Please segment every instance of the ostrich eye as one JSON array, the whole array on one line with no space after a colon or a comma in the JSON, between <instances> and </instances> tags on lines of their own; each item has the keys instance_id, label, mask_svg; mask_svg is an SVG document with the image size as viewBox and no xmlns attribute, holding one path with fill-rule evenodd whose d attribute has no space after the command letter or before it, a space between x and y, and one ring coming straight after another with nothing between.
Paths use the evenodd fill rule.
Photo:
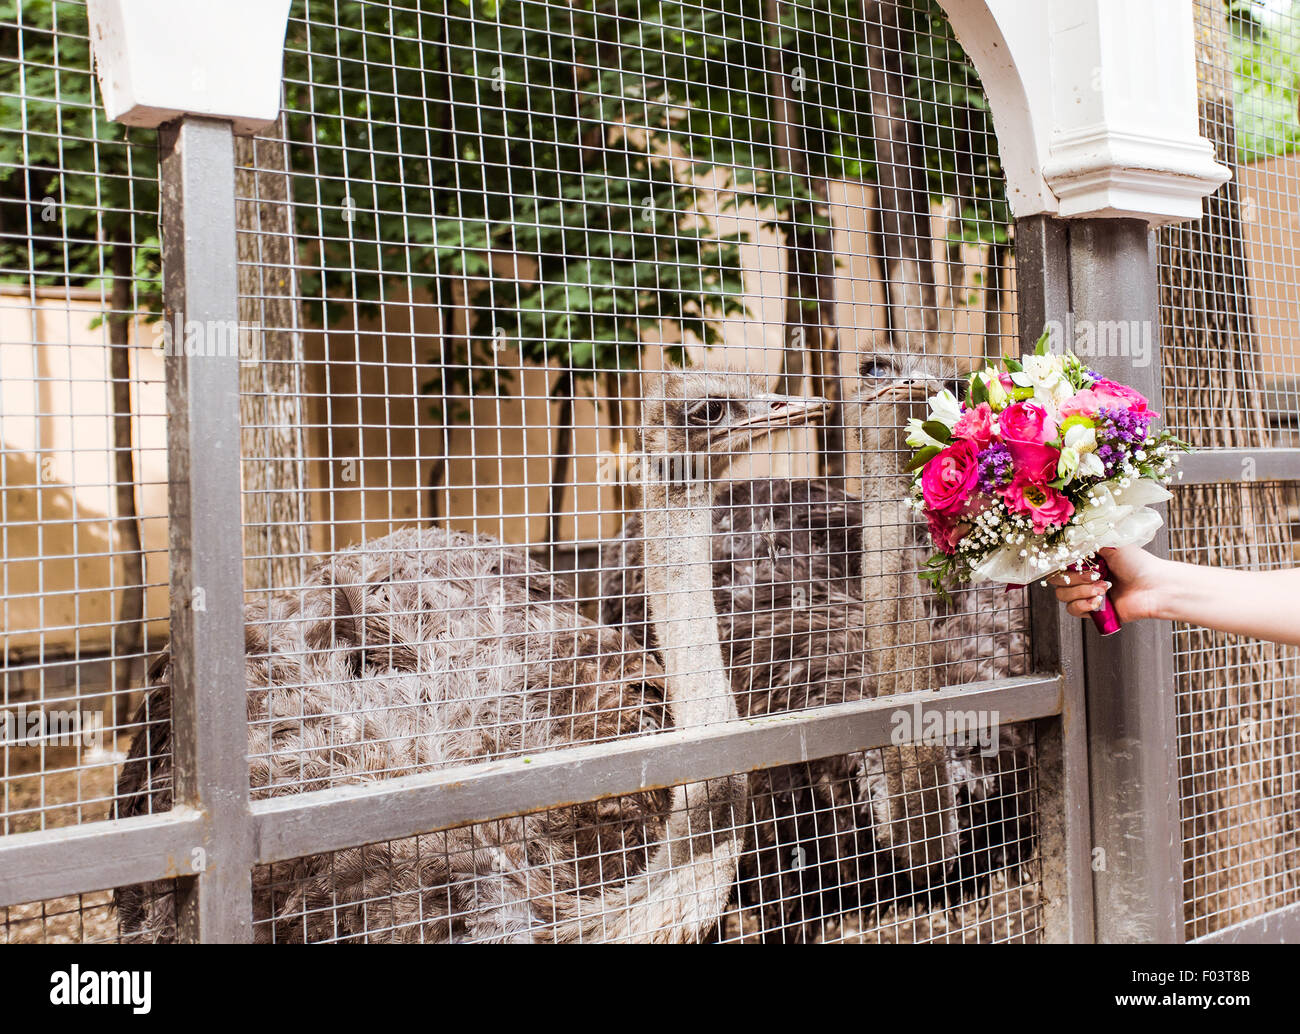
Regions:
<instances>
[{"instance_id":1,"label":"ostrich eye","mask_svg":"<svg viewBox=\"0 0 1300 1034\"><path fill-rule=\"evenodd\" d=\"M892 364L883 360L871 359L864 362L860 368L860 375L864 378L886 378L894 375L895 370Z\"/></svg>"},{"instance_id":2,"label":"ostrich eye","mask_svg":"<svg viewBox=\"0 0 1300 1034\"><path fill-rule=\"evenodd\" d=\"M723 422L729 413L729 407L724 400L710 399L699 402L690 410L689 415L691 422L708 426L714 426Z\"/></svg>"}]
</instances>

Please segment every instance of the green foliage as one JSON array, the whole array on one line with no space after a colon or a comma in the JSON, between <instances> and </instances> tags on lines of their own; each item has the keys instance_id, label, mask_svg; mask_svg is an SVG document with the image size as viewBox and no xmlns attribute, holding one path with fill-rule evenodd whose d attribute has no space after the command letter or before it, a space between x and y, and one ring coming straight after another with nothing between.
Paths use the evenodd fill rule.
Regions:
<instances>
[{"instance_id":1,"label":"green foliage","mask_svg":"<svg viewBox=\"0 0 1300 1034\"><path fill-rule=\"evenodd\" d=\"M1233 101L1238 160L1244 163L1292 153L1300 142L1300 125L1297 121L1297 105L1300 100L1300 4L1293 3L1285 13L1269 14L1262 6L1249 0L1228 0L1228 8L1233 66Z\"/></svg>"},{"instance_id":2,"label":"green foliage","mask_svg":"<svg viewBox=\"0 0 1300 1034\"><path fill-rule=\"evenodd\" d=\"M777 219L795 217L806 226L813 219L811 179L874 180L875 173L866 31L861 5L781 3L779 29L754 16L755 6L745 0L723 0L705 5L660 0L640 4L641 20L625 26L620 53L620 80L635 83L645 104L632 108L637 123L665 131L692 158L698 173L720 170L740 193ZM900 28L901 60L909 115L923 127L926 167L932 195L961 198L961 237L970 241L1005 241L1010 218L990 110L975 75L938 4L932 0L903 3ZM794 103L807 176L783 174L772 102L773 49L780 46L779 65Z\"/></svg>"},{"instance_id":3,"label":"green foliage","mask_svg":"<svg viewBox=\"0 0 1300 1034\"><path fill-rule=\"evenodd\" d=\"M454 0L437 11L375 3L296 0L285 60L286 117L303 296L313 318L327 323L358 305L373 308L421 287L445 307L466 305L473 315L468 340L444 336L443 377L428 386L436 397L470 389L469 371L497 367L490 352L508 340L529 360L555 360L581 371L635 367L643 334L671 320L684 336L715 341L717 318L743 309L739 238L716 239L698 212L702 184L722 188L721 208L751 202L768 220L816 227L827 220L812 188L818 178L873 178L869 92L860 6L780 3L781 23L773 27L743 0L696 4L670 0ZM153 281L158 274L155 134L125 131L99 114L89 65L84 6L65 0L0 0L0 98L5 128L0 135L1 268L21 281L30 267L47 283L95 283L105 274L104 241L133 240L138 273ZM1008 217L988 106L935 0L916 0L902 27L908 110L925 126L927 172L933 194L962 197L963 239L1004 240ZM784 169L774 115L774 65L783 77L796 114L803 172ZM39 222L45 197L55 198L57 222Z\"/></svg>"},{"instance_id":4,"label":"green foliage","mask_svg":"<svg viewBox=\"0 0 1300 1034\"><path fill-rule=\"evenodd\" d=\"M910 472L919 470L925 466L928 462L943 450L937 446L926 446L919 450L905 469Z\"/></svg>"},{"instance_id":5,"label":"green foliage","mask_svg":"<svg viewBox=\"0 0 1300 1034\"><path fill-rule=\"evenodd\" d=\"M554 361L583 370L635 368L643 332L669 320L706 342L716 340L716 317L742 309L738 240L713 240L696 215L697 192L667 154L626 129L617 61L619 36L638 5L510 3L498 6L474 0L434 14L365 4L306 4L300 13L329 22L292 21L286 62L286 103L300 246L311 254L301 288L318 318L329 319L332 296L371 304L412 282L449 306L462 296L473 314L469 341L451 342L446 382L434 391L466 390L470 368L491 365L489 350L509 340L528 360Z\"/></svg>"},{"instance_id":6,"label":"green foliage","mask_svg":"<svg viewBox=\"0 0 1300 1034\"><path fill-rule=\"evenodd\" d=\"M26 284L30 275L37 284L102 288L109 263L106 247L119 243L132 244L138 301L156 308L160 301L156 134L129 130L104 118L91 72L85 4L53 0L0 0L0 266L6 278Z\"/></svg>"}]
</instances>

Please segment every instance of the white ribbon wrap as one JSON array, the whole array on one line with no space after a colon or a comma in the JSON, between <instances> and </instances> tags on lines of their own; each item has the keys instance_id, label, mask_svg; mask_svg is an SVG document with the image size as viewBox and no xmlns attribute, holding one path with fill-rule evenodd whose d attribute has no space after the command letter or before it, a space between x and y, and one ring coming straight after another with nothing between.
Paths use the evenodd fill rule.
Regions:
<instances>
[{"instance_id":1,"label":"white ribbon wrap","mask_svg":"<svg viewBox=\"0 0 1300 1034\"><path fill-rule=\"evenodd\" d=\"M1076 513L1074 522L1065 528L1059 548L1052 552L1053 567L1045 568L1033 566L1031 556L1020 556L1025 544L1001 546L972 568L972 580L1018 585L1027 584L1094 555L1101 549L1149 543L1163 523L1161 516L1149 507L1173 498L1160 483L1147 479L1133 479L1125 489L1113 481L1100 483L1092 491L1099 501L1095 506L1087 503Z\"/></svg>"}]
</instances>

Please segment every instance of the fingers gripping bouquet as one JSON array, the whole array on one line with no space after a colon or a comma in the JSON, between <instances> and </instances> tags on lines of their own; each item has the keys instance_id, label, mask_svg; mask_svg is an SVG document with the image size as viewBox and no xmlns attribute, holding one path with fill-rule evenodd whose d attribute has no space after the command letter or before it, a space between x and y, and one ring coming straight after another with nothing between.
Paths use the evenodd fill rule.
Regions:
<instances>
[{"instance_id":1,"label":"fingers gripping bouquet","mask_svg":"<svg viewBox=\"0 0 1300 1034\"><path fill-rule=\"evenodd\" d=\"M972 372L962 402L945 390L930 398L928 419L909 420L907 443L918 450L909 468L915 472L910 496L913 507L926 517L935 550L921 575L942 593L951 581L983 580L1018 586L1069 569L1094 579L1106 576L1099 549L1149 543L1163 521L1151 506L1171 498L1166 488L1184 445L1167 430L1152 431L1156 415L1139 392L1094 373L1069 351L1059 355L1049 352L1046 332L1032 354ZM1109 600L1092 617L1103 635L1117 631L1121 624Z\"/></svg>"}]
</instances>

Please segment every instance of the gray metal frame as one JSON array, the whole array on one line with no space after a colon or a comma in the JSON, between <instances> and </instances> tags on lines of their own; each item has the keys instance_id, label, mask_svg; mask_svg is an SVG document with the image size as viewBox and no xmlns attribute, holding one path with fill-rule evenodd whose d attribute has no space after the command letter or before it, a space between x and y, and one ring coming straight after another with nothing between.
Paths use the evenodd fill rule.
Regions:
<instances>
[{"instance_id":1,"label":"gray metal frame","mask_svg":"<svg viewBox=\"0 0 1300 1034\"><path fill-rule=\"evenodd\" d=\"M1090 624L1083 636L1087 687L1097 939L1103 942L1181 942L1183 938L1183 891L1172 626L1166 621L1144 621L1109 639L1102 639ZM1071 306L1076 320L1136 320L1159 326L1155 235L1143 220L1106 220L1077 221L1068 228ZM1092 366L1136 388L1163 409L1159 350L1153 348L1149 365L1122 364L1114 357L1091 357ZM1147 549L1158 556L1168 556L1168 528L1163 528Z\"/></svg>"},{"instance_id":2,"label":"gray metal frame","mask_svg":"<svg viewBox=\"0 0 1300 1034\"><path fill-rule=\"evenodd\" d=\"M1051 675L1024 677L869 700L703 728L666 733L250 803L232 816L247 850L243 872L255 865L584 801L889 745L896 714L922 702L930 712L996 710L1005 722L1031 721L1062 713L1062 680ZM187 875L194 846L211 837L212 817L200 808L181 805L166 814L0 837L0 906L179 876L193 882L202 911L244 907L245 885L215 862L194 876ZM191 939L213 941L247 940L249 925L228 914L224 922L186 930ZM214 718L209 735L223 727L247 737L243 713L236 726L226 714ZM220 861L229 867L229 846L222 843Z\"/></svg>"},{"instance_id":3,"label":"gray metal frame","mask_svg":"<svg viewBox=\"0 0 1300 1034\"><path fill-rule=\"evenodd\" d=\"M1036 590L1033 627L1037 667L1060 666L1068 702L1058 730L1047 730L1051 767L1043 771L1039 781L1055 780L1056 813L1067 817L1054 850L1044 841L1044 859L1053 859L1057 885L1072 889L1071 928L1075 940L1180 942L1182 938L1182 871L1171 628L1164 622L1144 622L1111 639L1103 639L1089 626L1067 616L1047 590ZM1048 321L1139 319L1154 325L1158 316L1154 239L1145 222L1134 220L1063 220L1037 215L1017 222L1022 344L1027 351ZM1162 397L1158 350L1147 367L1111 368L1116 379L1131 384L1152 400ZM1089 362L1103 373L1116 364L1115 357L1090 357ZM1164 531L1149 548L1163 556L1168 550Z\"/></svg>"},{"instance_id":4,"label":"gray metal frame","mask_svg":"<svg viewBox=\"0 0 1300 1034\"><path fill-rule=\"evenodd\" d=\"M192 870L200 874L181 879L177 902L178 937L185 940L240 941L251 939L252 906L245 669L244 662L242 516L239 495L240 433L238 355L189 355L181 348L166 359L169 480L169 528L175 799L204 816L200 837L191 849ZM165 310L171 325L215 327L238 324L234 155L231 124L188 116L160 131Z\"/></svg>"}]
</instances>

